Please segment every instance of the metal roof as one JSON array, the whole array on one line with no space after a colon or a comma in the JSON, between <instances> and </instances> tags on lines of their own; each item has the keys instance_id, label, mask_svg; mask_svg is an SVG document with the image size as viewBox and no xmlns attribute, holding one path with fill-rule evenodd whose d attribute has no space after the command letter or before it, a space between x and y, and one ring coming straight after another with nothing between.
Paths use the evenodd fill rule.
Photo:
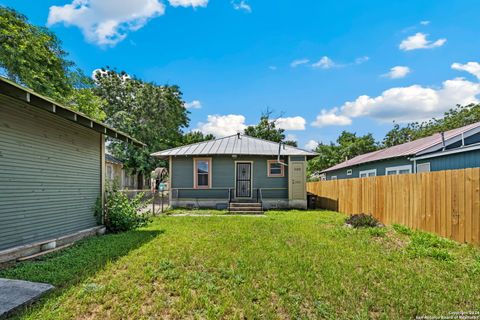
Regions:
<instances>
[{"instance_id":1,"label":"metal roof","mask_svg":"<svg viewBox=\"0 0 480 320\"><path fill-rule=\"evenodd\" d=\"M323 172L327 172L375 161L393 158L418 155L440 150L443 146L441 133L436 133L436 134L423 138L399 145L384 149L357 156L351 159L338 164L322 171ZM447 145L459 140L464 134L472 134L480 132L480 121L466 126L444 132L444 138Z\"/></svg>"},{"instance_id":2,"label":"metal roof","mask_svg":"<svg viewBox=\"0 0 480 320\"><path fill-rule=\"evenodd\" d=\"M117 158L110 154L106 153L105 154L105 161L108 162L115 164L118 164L123 165L123 162Z\"/></svg>"},{"instance_id":3,"label":"metal roof","mask_svg":"<svg viewBox=\"0 0 480 320\"><path fill-rule=\"evenodd\" d=\"M153 153L152 156L159 157L177 156L226 155L254 155L277 156L279 149L279 143L269 141L241 134L233 135L213 140L206 141ZM280 152L281 156L292 156L296 155L301 156L314 157L318 155L317 153L308 151L291 146L282 144Z\"/></svg>"},{"instance_id":4,"label":"metal roof","mask_svg":"<svg viewBox=\"0 0 480 320\"><path fill-rule=\"evenodd\" d=\"M31 90L17 84L0 76L0 94L23 102L56 115L85 127L125 142L140 146L145 146L145 144L116 129L112 128L101 122L94 120L82 113L73 110L58 103Z\"/></svg>"}]
</instances>

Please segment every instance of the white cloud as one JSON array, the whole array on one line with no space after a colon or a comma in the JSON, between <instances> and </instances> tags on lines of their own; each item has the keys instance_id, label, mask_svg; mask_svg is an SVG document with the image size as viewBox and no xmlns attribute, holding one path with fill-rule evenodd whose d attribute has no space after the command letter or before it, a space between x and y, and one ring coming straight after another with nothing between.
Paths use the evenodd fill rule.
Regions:
<instances>
[{"instance_id":1,"label":"white cloud","mask_svg":"<svg viewBox=\"0 0 480 320\"><path fill-rule=\"evenodd\" d=\"M290 141L297 141L297 136L293 134L287 134L285 138L285 140Z\"/></svg>"},{"instance_id":2,"label":"white cloud","mask_svg":"<svg viewBox=\"0 0 480 320\"><path fill-rule=\"evenodd\" d=\"M368 56L364 56L356 58L353 62L347 63L337 63L327 56L323 56L320 60L312 64L312 68L328 69L341 67L345 67L349 66L362 64L366 62L370 59Z\"/></svg>"},{"instance_id":3,"label":"white cloud","mask_svg":"<svg viewBox=\"0 0 480 320\"><path fill-rule=\"evenodd\" d=\"M292 117L278 118L276 121L276 126L279 128L287 130L305 130L305 127L306 121L303 117L299 116L295 116L297 117Z\"/></svg>"},{"instance_id":4,"label":"white cloud","mask_svg":"<svg viewBox=\"0 0 480 320\"><path fill-rule=\"evenodd\" d=\"M298 59L293 61L292 61L290 65L293 69L294 68L300 65L308 64L311 61L308 59Z\"/></svg>"},{"instance_id":5,"label":"white cloud","mask_svg":"<svg viewBox=\"0 0 480 320\"><path fill-rule=\"evenodd\" d=\"M405 66L394 66L396 67L392 67L389 72L383 75L385 77L387 77L391 79L396 79L403 78L408 74L411 72L410 68Z\"/></svg>"},{"instance_id":6,"label":"white cloud","mask_svg":"<svg viewBox=\"0 0 480 320\"><path fill-rule=\"evenodd\" d=\"M304 146L306 150L315 150L319 144L317 141L313 140L309 140L305 145L306 146Z\"/></svg>"},{"instance_id":7,"label":"white cloud","mask_svg":"<svg viewBox=\"0 0 480 320\"><path fill-rule=\"evenodd\" d=\"M157 0L139 0L133 1L121 0L73 0L72 3L61 6L50 6L47 24L49 26L59 23L62 23L79 27L88 41L100 45L114 45L124 39L130 31L135 31L143 27L152 18L163 15L165 11L165 7L163 3Z\"/></svg>"},{"instance_id":8,"label":"white cloud","mask_svg":"<svg viewBox=\"0 0 480 320\"><path fill-rule=\"evenodd\" d=\"M479 79L480 79L480 64L477 62L469 62L465 64L455 63L451 64L451 68L456 70L463 71L470 73Z\"/></svg>"},{"instance_id":9,"label":"white cloud","mask_svg":"<svg viewBox=\"0 0 480 320\"><path fill-rule=\"evenodd\" d=\"M424 21L420 21L420 24L425 26L430 24L430 21L426 20L422 20Z\"/></svg>"},{"instance_id":10,"label":"white cloud","mask_svg":"<svg viewBox=\"0 0 480 320\"><path fill-rule=\"evenodd\" d=\"M325 69L329 69L334 67L337 66L329 57L325 56L323 56L319 61L311 65L313 66L311 67Z\"/></svg>"},{"instance_id":11,"label":"white cloud","mask_svg":"<svg viewBox=\"0 0 480 320\"><path fill-rule=\"evenodd\" d=\"M247 127L245 124L245 117L242 115L231 114L227 115L208 115L206 123L199 123L196 130L203 132L205 134L212 134L218 137L222 137L235 134L242 131Z\"/></svg>"},{"instance_id":12,"label":"white cloud","mask_svg":"<svg viewBox=\"0 0 480 320\"><path fill-rule=\"evenodd\" d=\"M376 119L383 122L390 122L394 120L398 122L403 122L420 121L440 116L446 111L457 104L466 105L472 103L478 103L478 97L480 94L480 84L468 81L462 78L457 78L443 81L441 88L433 88L414 85L407 87L397 87L386 90L380 95L376 97L372 97L365 95L360 96L353 101L345 102L341 107L337 107L330 110L322 110L313 125L319 126L335 124L335 120L342 119L337 125L343 125L353 118L362 117L368 117Z\"/></svg>"},{"instance_id":13,"label":"white cloud","mask_svg":"<svg viewBox=\"0 0 480 320\"><path fill-rule=\"evenodd\" d=\"M344 126L352 124L352 120L348 117L344 115L338 114L338 108L334 108L330 110L324 110L326 109L321 110L320 114L316 116L316 121L312 122L312 126L318 127L331 126Z\"/></svg>"},{"instance_id":14,"label":"white cloud","mask_svg":"<svg viewBox=\"0 0 480 320\"><path fill-rule=\"evenodd\" d=\"M371 59L367 56L363 56L363 57L356 58L355 60L355 64L361 64L370 60Z\"/></svg>"},{"instance_id":15,"label":"white cloud","mask_svg":"<svg viewBox=\"0 0 480 320\"><path fill-rule=\"evenodd\" d=\"M186 103L185 104L185 108L188 109L200 109L202 106L201 102L198 100L193 100L193 101Z\"/></svg>"},{"instance_id":16,"label":"white cloud","mask_svg":"<svg viewBox=\"0 0 480 320\"><path fill-rule=\"evenodd\" d=\"M420 32L405 39L400 43L399 48L402 50L407 51L419 49L429 49L439 47L445 44L447 40L444 38L439 39L433 42L427 39L428 34L420 33Z\"/></svg>"},{"instance_id":17,"label":"white cloud","mask_svg":"<svg viewBox=\"0 0 480 320\"><path fill-rule=\"evenodd\" d=\"M185 7L190 7L190 6L194 8L197 7L206 7L208 4L208 0L168 0L170 5L174 7L180 7L178 6Z\"/></svg>"},{"instance_id":18,"label":"white cloud","mask_svg":"<svg viewBox=\"0 0 480 320\"><path fill-rule=\"evenodd\" d=\"M249 13L252 12L251 6L248 4L246 0L236 0L232 1L233 8L236 10L242 10Z\"/></svg>"}]
</instances>

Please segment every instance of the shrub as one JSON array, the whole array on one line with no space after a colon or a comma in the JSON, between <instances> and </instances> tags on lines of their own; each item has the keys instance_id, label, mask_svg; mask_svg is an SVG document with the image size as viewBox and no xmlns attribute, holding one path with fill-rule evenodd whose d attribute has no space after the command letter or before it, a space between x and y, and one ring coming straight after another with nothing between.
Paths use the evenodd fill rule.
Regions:
<instances>
[{"instance_id":1,"label":"shrub","mask_svg":"<svg viewBox=\"0 0 480 320\"><path fill-rule=\"evenodd\" d=\"M129 200L128 196L123 192L113 188L107 192L105 211L106 209L105 224L109 231L114 233L132 230L146 225L150 222L148 216L140 213L140 210L144 208L145 206L141 199L144 197L143 193L138 194L133 198Z\"/></svg>"},{"instance_id":2,"label":"shrub","mask_svg":"<svg viewBox=\"0 0 480 320\"><path fill-rule=\"evenodd\" d=\"M361 213L363 214L358 214L352 215L348 218L345 221L346 224L350 225L355 228L370 227L376 227L381 226L380 222L377 219L370 215L365 214Z\"/></svg>"},{"instance_id":3,"label":"shrub","mask_svg":"<svg viewBox=\"0 0 480 320\"><path fill-rule=\"evenodd\" d=\"M401 234L408 235L410 235L409 236L413 234L413 231L409 228L405 226L398 224L393 224L392 227L396 232Z\"/></svg>"}]
</instances>

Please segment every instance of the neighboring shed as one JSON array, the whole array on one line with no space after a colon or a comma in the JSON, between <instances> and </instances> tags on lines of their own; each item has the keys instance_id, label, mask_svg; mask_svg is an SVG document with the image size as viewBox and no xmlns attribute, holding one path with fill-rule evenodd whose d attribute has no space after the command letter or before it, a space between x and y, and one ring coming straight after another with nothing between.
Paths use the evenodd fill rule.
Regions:
<instances>
[{"instance_id":1,"label":"neighboring shed","mask_svg":"<svg viewBox=\"0 0 480 320\"><path fill-rule=\"evenodd\" d=\"M322 179L330 180L409 173L423 172L480 167L480 122L459 128L440 133L399 145L365 154L353 158L322 171Z\"/></svg>"},{"instance_id":2,"label":"neighboring shed","mask_svg":"<svg viewBox=\"0 0 480 320\"><path fill-rule=\"evenodd\" d=\"M277 143L244 135L238 134L222 138L158 152L151 156L169 158L169 170L171 187L170 202L173 207L208 207L227 208L233 203L254 203L265 208L306 208L306 161L318 154L287 145Z\"/></svg>"},{"instance_id":3,"label":"neighboring shed","mask_svg":"<svg viewBox=\"0 0 480 320\"><path fill-rule=\"evenodd\" d=\"M5 79L0 78L0 250L65 236L97 225L93 210L96 199L103 197L104 179L105 135L138 145L142 144L128 136L48 99Z\"/></svg>"},{"instance_id":4,"label":"neighboring shed","mask_svg":"<svg viewBox=\"0 0 480 320\"><path fill-rule=\"evenodd\" d=\"M132 190L143 189L147 186L138 185L138 174L133 174L128 170L124 166L122 161L107 153L105 155L106 171L106 175L105 175L107 182L111 184L116 183L121 190Z\"/></svg>"}]
</instances>

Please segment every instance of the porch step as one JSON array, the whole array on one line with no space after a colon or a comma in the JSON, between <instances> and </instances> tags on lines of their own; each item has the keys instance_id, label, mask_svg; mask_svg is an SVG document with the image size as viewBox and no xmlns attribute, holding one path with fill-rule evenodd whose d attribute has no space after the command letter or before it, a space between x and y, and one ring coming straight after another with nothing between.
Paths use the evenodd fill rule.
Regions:
<instances>
[{"instance_id":1,"label":"porch step","mask_svg":"<svg viewBox=\"0 0 480 320\"><path fill-rule=\"evenodd\" d=\"M236 214L263 214L262 204L261 203L251 202L231 202L229 206L229 211Z\"/></svg>"}]
</instances>

